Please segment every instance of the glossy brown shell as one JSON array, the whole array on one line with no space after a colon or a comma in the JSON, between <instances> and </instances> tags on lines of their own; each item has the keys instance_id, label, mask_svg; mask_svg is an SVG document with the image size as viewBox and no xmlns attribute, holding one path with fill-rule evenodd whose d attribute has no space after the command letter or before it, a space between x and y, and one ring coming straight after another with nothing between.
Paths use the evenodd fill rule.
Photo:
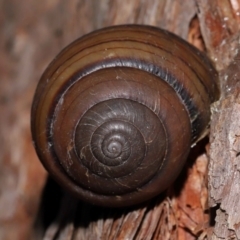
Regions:
<instances>
[{"instance_id":1,"label":"glossy brown shell","mask_svg":"<svg viewBox=\"0 0 240 240\"><path fill-rule=\"evenodd\" d=\"M128 25L130 26L118 26L102 29L89 34L77 40L64 49L53 61L44 73L37 88L32 107L32 136L39 158L50 173L60 184L82 199L97 205L111 206L124 206L143 202L155 196L167 188L177 177L186 159L191 145L205 134L210 120L210 105L217 97L216 73L208 59L197 50L184 41L169 32L152 27L144 26Z\"/></svg>"}]
</instances>

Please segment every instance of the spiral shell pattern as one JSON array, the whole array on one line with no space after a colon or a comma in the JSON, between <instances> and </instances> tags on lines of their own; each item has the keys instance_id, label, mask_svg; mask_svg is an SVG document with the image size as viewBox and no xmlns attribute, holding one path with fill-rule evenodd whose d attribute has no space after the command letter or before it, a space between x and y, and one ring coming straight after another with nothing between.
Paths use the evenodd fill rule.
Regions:
<instances>
[{"instance_id":1,"label":"spiral shell pattern","mask_svg":"<svg viewBox=\"0 0 240 240\"><path fill-rule=\"evenodd\" d=\"M173 34L153 27L131 25L111 27L93 32L73 42L58 55L49 66L43 75L37 88L32 108L32 133L36 149L39 157L45 166L58 182L82 199L98 205L111 206L124 206L143 202L155 196L165 189L174 181L181 169L189 152L190 146L205 134L210 117L210 105L218 96L216 81L216 73L208 59L191 46Z\"/></svg>"}]
</instances>

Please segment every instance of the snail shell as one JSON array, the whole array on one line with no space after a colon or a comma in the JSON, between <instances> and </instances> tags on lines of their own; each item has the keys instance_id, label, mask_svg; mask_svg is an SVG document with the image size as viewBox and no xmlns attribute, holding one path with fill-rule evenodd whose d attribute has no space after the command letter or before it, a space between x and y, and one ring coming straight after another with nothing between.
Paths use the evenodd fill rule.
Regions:
<instances>
[{"instance_id":1,"label":"snail shell","mask_svg":"<svg viewBox=\"0 0 240 240\"><path fill-rule=\"evenodd\" d=\"M32 107L32 135L38 156L46 168L56 180L73 193L81 198L94 204L114 207L131 205L145 201L155 196L164 190L175 180L183 166L192 144L205 135L210 119L210 104L217 99L218 95L216 80L217 75L208 59L196 49L178 37L166 31L148 26L126 25L102 29L89 34L77 40L64 49L52 62L44 73L37 87Z\"/></svg>"}]
</instances>

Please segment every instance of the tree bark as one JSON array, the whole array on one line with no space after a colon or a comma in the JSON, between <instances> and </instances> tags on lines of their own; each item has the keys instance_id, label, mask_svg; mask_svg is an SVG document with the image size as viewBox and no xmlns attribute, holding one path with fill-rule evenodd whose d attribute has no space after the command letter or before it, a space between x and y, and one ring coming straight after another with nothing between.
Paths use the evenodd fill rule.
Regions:
<instances>
[{"instance_id":1,"label":"tree bark","mask_svg":"<svg viewBox=\"0 0 240 240\"><path fill-rule=\"evenodd\" d=\"M240 7L240 0L189 0L185 1L171 0L112 0L74 0L70 1L58 0L50 1L18 0L1 0L0 5L1 16L0 21L2 41L0 43L0 70L1 74L0 87L0 127L0 159L1 163L0 178L0 239L42 239L44 234L44 239L198 239L196 238L225 239L232 237L240 239L240 216L239 191L239 166L238 162L240 149L239 144L240 128L239 117L239 77L238 62ZM222 98L212 106L212 114L210 140L204 139L192 150L187 163L181 175L173 186L164 194L140 206L123 209L110 209L94 207L79 201L64 193L59 211L54 221L49 225L43 224L41 211L50 214L42 204L45 200L51 201L43 190L46 182L47 175L38 160L31 142L30 125L30 111L33 94L41 74L49 63L62 48L77 38L93 30L107 26L128 23L147 24L163 28L175 33L208 54L214 63L219 73L219 84Z\"/></svg>"}]
</instances>

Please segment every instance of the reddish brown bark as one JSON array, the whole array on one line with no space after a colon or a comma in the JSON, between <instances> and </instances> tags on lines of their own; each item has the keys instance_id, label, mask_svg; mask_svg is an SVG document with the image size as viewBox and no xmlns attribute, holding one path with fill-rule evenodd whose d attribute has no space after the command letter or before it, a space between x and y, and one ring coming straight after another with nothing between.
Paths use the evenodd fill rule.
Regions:
<instances>
[{"instance_id":1,"label":"reddish brown bark","mask_svg":"<svg viewBox=\"0 0 240 240\"><path fill-rule=\"evenodd\" d=\"M198 237L211 236L216 239L225 239L231 235L239 237L239 220L235 213L240 211L237 200L239 192L238 186L239 118L239 106L238 65L239 57L234 58L238 49L239 42L240 0L212 0L214 1L200 0L176 1L178 0L150 1L137 0L129 1L122 0L110 1L87 1L81 0L65 1L59 0L51 1L45 0L41 1L25 0L20 3L16 0L3 0L0 4L0 26L2 39L0 43L0 70L1 74L0 89L1 118L0 139L1 172L0 177L0 239L38 239L38 231L33 226L39 207L42 192L46 178L46 174L38 160L32 147L29 123L31 102L38 79L49 62L63 47L78 37L97 28L117 24L129 23L148 24L167 29L179 35L202 50L205 50L214 62L220 74L220 80L222 99L212 107L213 112L210 142L210 158L204 152L206 142L201 143L190 159L185 171L174 186L169 190L165 199L161 198L151 201L148 206L128 211L97 209L106 218L96 217L89 206L77 203L72 205L74 212L61 213L56 221L57 225L51 225L46 232L50 237L45 239L52 239L56 231L60 231L59 239L67 239L66 236L75 236L75 239L85 239L100 236L111 239L115 237L119 239L129 236L142 237L151 235L155 239L194 239ZM209 206L217 206L216 226L212 226L209 222L210 217L207 200L209 192ZM81 221L88 214L96 220L88 221L89 225L80 225L74 229L73 221ZM210 159L209 172L209 191L207 191L206 179L208 159ZM59 225L65 217L67 213L70 219L67 225ZM74 208L82 210L75 215ZM63 211L68 206L63 202Z\"/></svg>"}]
</instances>

